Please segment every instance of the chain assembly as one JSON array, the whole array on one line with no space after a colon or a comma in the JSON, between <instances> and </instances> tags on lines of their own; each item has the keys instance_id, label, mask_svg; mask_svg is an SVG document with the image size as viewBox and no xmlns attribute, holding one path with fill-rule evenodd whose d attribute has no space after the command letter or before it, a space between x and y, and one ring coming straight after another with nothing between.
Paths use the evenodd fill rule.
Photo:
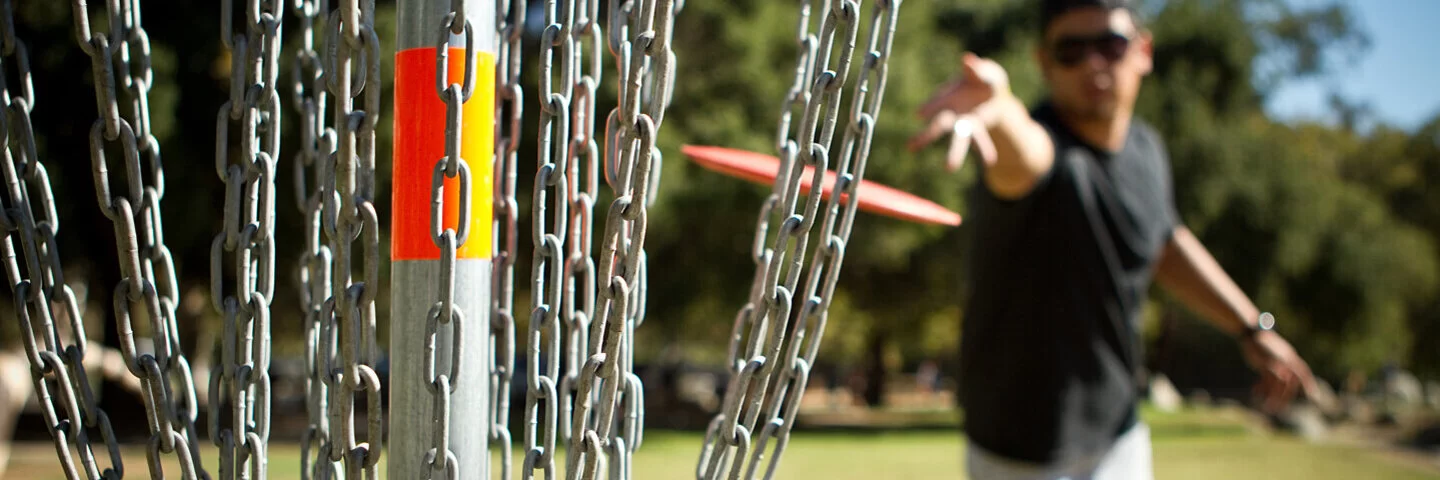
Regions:
<instances>
[{"instance_id":1,"label":"chain assembly","mask_svg":"<svg viewBox=\"0 0 1440 480\"><path fill-rule=\"evenodd\" d=\"M299 23L290 81L301 135L293 161L296 205L305 220L305 248L299 254L297 284L305 326L307 427L302 440L302 479L378 478L383 429L374 302L380 291L379 221L376 212L375 145L383 83L373 0L295 0L245 0L238 15L233 0L221 0L221 39L232 60L229 97L216 113L215 172L225 187L222 223L210 246L211 307L224 318L220 365L210 379L209 439L219 450L219 478L266 478L270 422L271 307L275 278L275 186L281 127L279 81L282 20L287 5ZM540 116L532 214L531 304L527 340L523 478L555 477L557 438L567 444L566 479L631 479L631 458L643 441L644 385L634 371L635 331L644 323L648 270L644 246L649 212L659 190L662 156L656 140L674 90L676 57L670 46L682 0L611 0L603 33L599 0L546 0L539 69ZM698 479L774 477L824 333L886 84L887 66L901 0L875 0L866 42L858 52L861 0L800 0L797 68L782 106L776 141L782 167L760 212L750 258L757 265L748 300L736 317L729 345L730 384L720 411L707 430L696 472ZM98 114L89 133L98 208L114 224L121 280L112 293L125 368L140 382L148 427L147 458L151 478L164 478L160 456L174 455L185 479L211 478L201 463L195 425L198 407L190 366L181 348L176 317L177 277L162 229L163 168L147 102L153 79L148 35L141 24L140 0L109 0L103 16L108 29L92 31L87 0L70 0L77 43L90 58ZM67 478L124 478L119 448L107 414L97 407L85 369L86 338L80 305L64 279L56 246L59 223L47 171L37 155L30 115L35 99L26 46L16 37L10 0L0 0L0 171L8 185L0 198L0 248L39 402ZM453 0L436 33L436 94L445 106L444 154L433 163L430 237L441 252L436 294L426 316L424 377L433 407L425 477L462 478L449 430L466 322L455 299L457 253L469 236L471 172L461 155L464 104L475 90L475 34L461 0ZM489 330L489 453L500 454L502 478L510 477L509 391L515 366L514 265L517 255L517 161L524 107L522 39L529 1L497 0L492 293ZM606 51L614 57L619 101L604 120L603 142L596 134L596 106ZM820 182L834 159L835 195L823 202L818 187L802 197L800 186L805 167ZM614 192L600 237L593 237L601 176ZM457 227L443 225L447 181L460 189ZM451 46L458 36L465 42L463 81L449 81ZM107 150L123 158L123 188L112 189ZM862 54L852 96L842 95L856 52ZM92 441L98 433L109 452L109 467L96 460ZM445 358L437 358L437 341L448 327L454 341ZM838 143L834 138L843 100L851 109ZM134 318L143 312L141 333L153 338L136 342ZM356 409L362 400L367 430L356 429Z\"/></svg>"},{"instance_id":2,"label":"chain assembly","mask_svg":"<svg viewBox=\"0 0 1440 480\"><path fill-rule=\"evenodd\" d=\"M322 211L325 174L335 149L336 133L327 123L326 111L327 97L324 62L316 49L315 33L322 14L328 11L326 0L294 0L290 7L298 22L299 46L291 66L292 103L300 117L300 145L293 164L294 196L303 219L304 249L296 263L298 290L304 323L306 372L305 387L307 426L301 440L301 479L320 477L320 464L327 460L318 452L329 451L330 427L328 411L329 390L326 384L326 361L333 353L320 351L320 337L326 326L322 319L324 304L331 291L333 266L331 251L322 236Z\"/></svg>"},{"instance_id":3,"label":"chain assembly","mask_svg":"<svg viewBox=\"0 0 1440 480\"><path fill-rule=\"evenodd\" d=\"M644 320L644 242L648 216L647 209L658 189L660 156L655 140L673 88L675 61L669 45L679 4L673 0L638 2L611 2L609 48L616 61L620 102L606 118L605 178L616 193L608 211L596 278L605 281L594 290L599 304L593 308L594 319L588 330L588 347L577 379L566 478L587 480L597 478L602 457L608 461L608 478L625 480L631 477L630 458L643 439L643 385L633 372L634 330Z\"/></svg>"},{"instance_id":4,"label":"chain assembly","mask_svg":"<svg viewBox=\"0 0 1440 480\"><path fill-rule=\"evenodd\" d=\"M16 36L12 5L9 0L0 0L0 79L0 138L6 159L0 165L6 185L0 219L0 258L6 273L39 406L67 479L121 477L124 470L114 432L106 412L97 406L84 364L88 340L85 332L83 315L72 288L65 283L57 243L59 224L47 169L38 156L30 113L34 107L35 95L27 45ZM98 433L108 452L109 467L98 466L90 439ZM80 459L83 477L75 466L71 446ZM12 68L19 83L12 86L8 82ZM20 243L20 257L15 253L15 241Z\"/></svg>"},{"instance_id":5,"label":"chain assembly","mask_svg":"<svg viewBox=\"0 0 1440 480\"><path fill-rule=\"evenodd\" d=\"M708 427L697 470L699 480L724 478L728 465L730 478L773 478L782 456L819 346L856 212L857 187L863 179L874 130L881 107L900 0L878 0L872 10L868 39L836 163L837 180L818 233L811 233L821 204L819 187L811 190L802 207L799 197L800 176L806 166L814 167L814 183L819 183L830 164L830 147L838 118L841 93L849 71L859 25L859 1L826 2L818 38L810 29L811 0L801 0L798 37L800 55L794 84L781 107L777 144L782 164L773 191L760 210L752 259L758 265L749 300L737 316L728 352L732 378L721 411ZM806 278L803 304L797 313L791 310L811 235L819 235ZM796 109L802 109L798 128L791 123ZM772 439L775 443L773 455L764 455ZM843 42L835 56L835 42ZM759 439L750 438L758 427ZM766 424L756 425L762 414Z\"/></svg>"},{"instance_id":6,"label":"chain assembly","mask_svg":"<svg viewBox=\"0 0 1440 480\"><path fill-rule=\"evenodd\" d=\"M491 426L488 449L498 455L502 480L511 478L513 438L508 427L510 400L509 394L515 363L514 269L517 252L517 226L519 209L516 197L517 163L524 106L521 73L523 61L522 39L528 0L496 0L497 63L496 70L495 138L492 236L491 326L488 334L492 355L489 374Z\"/></svg>"},{"instance_id":7,"label":"chain assembly","mask_svg":"<svg viewBox=\"0 0 1440 480\"><path fill-rule=\"evenodd\" d=\"M175 316L178 288L172 257L164 242L160 203L165 191L160 149L149 122L148 94L153 80L148 36L142 26L139 0L107 1L108 34L91 30L86 0L72 0L72 17L78 45L91 59L98 116L89 133L94 182L100 211L114 223L121 280L114 292L114 309L124 361L130 373L140 380L150 433L147 456L152 478L163 478L159 456L176 454L184 479L209 478L200 461L195 425L198 409L191 370L181 348ZM105 145L117 144L124 157L126 191L112 196ZM153 342L148 352L139 351L133 333L134 308L142 308L148 320ZM122 116L116 89L118 69L118 82L132 102L128 117ZM148 165L148 180L141 165L142 155Z\"/></svg>"},{"instance_id":8,"label":"chain assembly","mask_svg":"<svg viewBox=\"0 0 1440 480\"><path fill-rule=\"evenodd\" d=\"M455 302L455 278L457 251L466 241L469 231L471 178L469 166L460 155L464 129L462 109L474 92L475 47L473 26L464 13L464 0L452 0L450 10L440 23L435 65L436 91L445 107L445 125L444 156L436 161L432 175L430 224L432 240L441 253L437 292L438 298L427 313L424 349L427 357L424 361L426 385L433 400L431 424L433 429L431 449L426 453L425 463L430 466L430 479L442 471L449 480L458 480L461 474L457 457L449 447L452 395L458 383L463 343L464 312ZM453 35L463 35L465 44L463 83L448 82L450 43ZM459 194L457 227L444 227L445 179L456 179ZM442 326L450 326L453 339L448 372L439 372L440 361L436 357L437 341Z\"/></svg>"},{"instance_id":9,"label":"chain assembly","mask_svg":"<svg viewBox=\"0 0 1440 480\"><path fill-rule=\"evenodd\" d=\"M268 473L267 453L270 425L271 384L269 370L271 351L270 312L275 280L275 177L280 144L281 120L278 80L283 10L279 1L246 0L242 30L235 30L233 0L221 0L221 38L232 59L230 99L217 110L215 171L225 189L222 227L211 244L211 304L222 317L221 364L210 379L209 435L219 452L219 475L221 479L262 478ZM224 289L225 254L231 255L235 281L230 292ZM231 125L240 133L238 155L230 147ZM232 424L221 427L221 413L229 406Z\"/></svg>"},{"instance_id":10,"label":"chain assembly","mask_svg":"<svg viewBox=\"0 0 1440 480\"><path fill-rule=\"evenodd\" d=\"M379 118L382 83L380 77L380 43L374 28L375 0L341 0L327 21L323 79L334 102L335 151L325 163L320 190L322 227L333 259L329 281L331 287L321 309L317 351L323 371L321 379L328 392L329 435L318 453L329 462L318 463L318 478L326 480L337 477L336 462L343 462L346 478L377 478L383 435L380 382L373 366L377 357L375 298L379 291L379 224L375 206L375 131ZM357 393L365 392L367 425L366 442L358 442L354 414ZM363 95L362 103L357 110L355 100Z\"/></svg>"}]
</instances>

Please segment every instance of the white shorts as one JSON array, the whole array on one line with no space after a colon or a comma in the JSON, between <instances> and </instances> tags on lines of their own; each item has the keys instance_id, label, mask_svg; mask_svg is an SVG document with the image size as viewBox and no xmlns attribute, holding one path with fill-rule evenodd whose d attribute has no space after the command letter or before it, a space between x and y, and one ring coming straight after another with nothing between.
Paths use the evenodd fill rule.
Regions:
<instances>
[{"instance_id":1,"label":"white shorts","mask_svg":"<svg viewBox=\"0 0 1440 480\"><path fill-rule=\"evenodd\" d=\"M984 450L971 443L967 445L966 462L970 480L1153 480L1152 456L1149 429L1144 423L1138 423L1120 437L1110 449L1102 454L1079 458L1064 464L1046 465L1036 464L1009 459Z\"/></svg>"}]
</instances>

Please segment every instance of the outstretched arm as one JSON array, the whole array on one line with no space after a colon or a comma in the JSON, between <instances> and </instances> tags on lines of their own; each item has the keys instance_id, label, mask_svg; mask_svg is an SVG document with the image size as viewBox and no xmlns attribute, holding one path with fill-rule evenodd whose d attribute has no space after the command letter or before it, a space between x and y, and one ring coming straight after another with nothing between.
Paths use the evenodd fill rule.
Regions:
<instances>
[{"instance_id":1,"label":"outstretched arm","mask_svg":"<svg viewBox=\"0 0 1440 480\"><path fill-rule=\"evenodd\" d=\"M1256 392L1263 397L1265 410L1278 411L1301 389L1315 402L1328 407L1329 399L1320 391L1308 366L1288 342L1273 330L1247 334L1258 321L1260 314L1259 310L1198 240L1187 228L1180 226L1175 229L1158 262L1156 277L1158 283L1194 311L1221 329L1238 337L1247 360L1262 376Z\"/></svg>"},{"instance_id":2,"label":"outstretched arm","mask_svg":"<svg viewBox=\"0 0 1440 480\"><path fill-rule=\"evenodd\" d=\"M909 148L914 152L947 134L953 134L946 165L952 170L958 169L962 164L972 138L986 164L983 181L999 198L1014 199L1025 196L1053 165L1054 147L1047 130L1031 118L1024 104L1009 91L1007 74L997 62L967 53L962 60L964 72L961 78L941 88L917 113L928 125L910 140Z\"/></svg>"}]
</instances>

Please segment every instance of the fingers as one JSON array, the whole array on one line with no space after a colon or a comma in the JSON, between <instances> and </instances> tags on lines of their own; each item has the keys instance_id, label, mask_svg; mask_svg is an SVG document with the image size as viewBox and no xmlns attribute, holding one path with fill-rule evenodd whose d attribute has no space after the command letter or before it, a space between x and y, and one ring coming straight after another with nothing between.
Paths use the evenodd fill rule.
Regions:
<instances>
[{"instance_id":1,"label":"fingers","mask_svg":"<svg viewBox=\"0 0 1440 480\"><path fill-rule=\"evenodd\" d=\"M998 158L998 153L993 141L987 129L982 127L982 124L978 117L972 116L974 128L974 134L976 146L982 160L987 167L994 165Z\"/></svg>"},{"instance_id":2,"label":"fingers","mask_svg":"<svg viewBox=\"0 0 1440 480\"><path fill-rule=\"evenodd\" d=\"M1333 406L1332 400L1319 386L1313 372L1305 361L1298 355L1290 344L1279 336L1274 336L1270 342L1270 348L1275 358L1274 362L1286 377L1288 390L1283 392L1284 400L1288 402L1303 391L1307 399L1321 408L1328 410Z\"/></svg>"},{"instance_id":3,"label":"fingers","mask_svg":"<svg viewBox=\"0 0 1440 480\"><path fill-rule=\"evenodd\" d=\"M951 144L947 157L947 168L952 172L960 169L963 165L971 144L975 145L977 152L986 166L993 166L997 159L997 153L993 141L988 132L976 115L963 115L954 124Z\"/></svg>"},{"instance_id":4,"label":"fingers","mask_svg":"<svg viewBox=\"0 0 1440 480\"><path fill-rule=\"evenodd\" d=\"M1301 390L1305 397L1324 411L1328 413L1332 412L1337 408L1336 401L1330 393L1320 388L1319 383L1306 363L1297 356L1292 359L1292 369L1296 370Z\"/></svg>"},{"instance_id":5,"label":"fingers","mask_svg":"<svg viewBox=\"0 0 1440 480\"><path fill-rule=\"evenodd\" d=\"M1305 362L1298 357L1293 357L1290 362L1291 368L1297 375L1300 383L1307 394L1312 394L1319 393L1319 386L1311 370Z\"/></svg>"},{"instance_id":6,"label":"fingers","mask_svg":"<svg viewBox=\"0 0 1440 480\"><path fill-rule=\"evenodd\" d=\"M1277 335L1261 335L1252 342L1245 342L1242 347L1247 360L1261 376L1254 390L1257 399L1268 413L1280 412L1298 393L1303 392L1310 401L1323 410L1330 411L1337 407L1335 399L1322 389L1309 366L1295 351L1287 341Z\"/></svg>"},{"instance_id":7,"label":"fingers","mask_svg":"<svg viewBox=\"0 0 1440 480\"><path fill-rule=\"evenodd\" d=\"M976 84L982 84L997 90L1008 90L1008 76L1003 67L993 60L973 55L968 55L964 58L963 65L965 78Z\"/></svg>"},{"instance_id":8,"label":"fingers","mask_svg":"<svg viewBox=\"0 0 1440 480\"><path fill-rule=\"evenodd\" d=\"M922 131L911 138L907 143L907 147L912 154L922 149L942 136L951 132L955 123L957 117L953 112L946 110L934 115L926 126Z\"/></svg>"},{"instance_id":9,"label":"fingers","mask_svg":"<svg viewBox=\"0 0 1440 480\"><path fill-rule=\"evenodd\" d=\"M969 145L976 132L973 123L965 120L959 120L955 124L953 133L951 137L951 142L947 154L946 164L947 170L953 172L957 171L962 167L969 149Z\"/></svg>"},{"instance_id":10,"label":"fingers","mask_svg":"<svg viewBox=\"0 0 1440 480\"><path fill-rule=\"evenodd\" d=\"M947 154L946 165L949 170L954 171L962 167L973 142L982 159L988 164L993 164L997 156L995 147L979 118L969 113L979 102L983 102L986 94L981 90L986 81L980 76L988 61L968 51L962 57L962 77L943 87L917 110L917 115L928 122L925 128L907 142L907 149L912 153L921 150L944 135L951 133L952 137Z\"/></svg>"},{"instance_id":11,"label":"fingers","mask_svg":"<svg viewBox=\"0 0 1440 480\"><path fill-rule=\"evenodd\" d=\"M942 136L948 134L952 136L947 153L946 166L949 171L957 171L962 167L973 141L985 165L993 165L996 158L996 149L988 133L975 115L958 116L949 111L943 111L934 117L924 130L909 140L908 147L911 152L918 151Z\"/></svg>"},{"instance_id":12,"label":"fingers","mask_svg":"<svg viewBox=\"0 0 1440 480\"><path fill-rule=\"evenodd\" d=\"M979 70L982 60L982 59L973 53L967 52L962 56L962 65L964 74L964 78L969 78L980 79Z\"/></svg>"},{"instance_id":13,"label":"fingers","mask_svg":"<svg viewBox=\"0 0 1440 480\"><path fill-rule=\"evenodd\" d=\"M1262 378L1257 384L1254 391L1263 411L1270 414L1275 414L1283 411L1294 398L1299 391L1306 388L1304 376L1301 372L1297 371L1293 365L1277 359L1270 362L1260 370Z\"/></svg>"}]
</instances>

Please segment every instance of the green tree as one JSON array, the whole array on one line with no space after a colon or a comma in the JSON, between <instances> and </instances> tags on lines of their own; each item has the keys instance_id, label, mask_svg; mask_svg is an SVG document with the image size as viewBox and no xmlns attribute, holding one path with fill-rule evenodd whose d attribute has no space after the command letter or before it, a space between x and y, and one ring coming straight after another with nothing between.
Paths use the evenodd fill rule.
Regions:
<instances>
[{"instance_id":1,"label":"green tree","mask_svg":"<svg viewBox=\"0 0 1440 480\"><path fill-rule=\"evenodd\" d=\"M1339 128L1311 125L1288 126L1276 123L1259 110L1265 96L1284 81L1326 73L1333 67L1332 54L1354 54L1368 43L1339 4L1301 11L1270 2L1258 11L1237 2L1167 1L1153 22L1156 38L1156 72L1140 104L1141 110L1168 138L1181 213L1247 292L1282 318L1282 329L1321 372L1335 378L1350 368L1370 369L1388 361L1403 361L1410 346L1408 321L1434 293L1436 260L1431 246L1434 237L1401 222L1391 211L1385 199L1346 179L1339 170L1345 155L1359 148L1353 134Z\"/></svg>"},{"instance_id":2,"label":"green tree","mask_svg":"<svg viewBox=\"0 0 1440 480\"><path fill-rule=\"evenodd\" d=\"M1352 139L1353 147L1347 150L1339 165L1339 170L1344 177L1365 187L1388 205L1396 216L1425 233L1430 240L1430 252L1419 249L1406 252L1416 257L1440 256L1440 215L1440 193L1433 187L1440 169L1440 120L1439 115L1411 133L1385 125L1376 126L1366 137ZM1413 368L1432 375L1440 374L1440 357L1434 346L1440 343L1440 306L1434 294L1422 298L1409 316L1409 325L1412 335L1409 363Z\"/></svg>"}]
</instances>

